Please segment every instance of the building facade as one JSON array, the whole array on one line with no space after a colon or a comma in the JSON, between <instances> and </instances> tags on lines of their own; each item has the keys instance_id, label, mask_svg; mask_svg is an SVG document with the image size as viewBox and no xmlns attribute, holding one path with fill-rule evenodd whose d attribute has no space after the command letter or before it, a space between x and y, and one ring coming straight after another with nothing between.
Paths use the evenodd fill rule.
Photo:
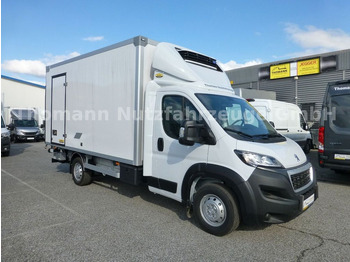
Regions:
<instances>
[{"instance_id":1,"label":"building facade","mask_svg":"<svg viewBox=\"0 0 350 262\"><path fill-rule=\"evenodd\" d=\"M317 123L321 116L321 110L324 94L328 83L331 82L350 79L350 49L345 50L303 57L268 63L226 71L233 88L240 88L272 91L276 92L276 100L297 104L302 110L308 123Z\"/></svg>"},{"instance_id":2,"label":"building facade","mask_svg":"<svg viewBox=\"0 0 350 262\"><path fill-rule=\"evenodd\" d=\"M44 119L45 103L45 86L40 85L10 77L1 75L1 112L7 125L10 121L10 116L9 112L11 108L31 108L35 109L38 114L39 126Z\"/></svg>"}]
</instances>

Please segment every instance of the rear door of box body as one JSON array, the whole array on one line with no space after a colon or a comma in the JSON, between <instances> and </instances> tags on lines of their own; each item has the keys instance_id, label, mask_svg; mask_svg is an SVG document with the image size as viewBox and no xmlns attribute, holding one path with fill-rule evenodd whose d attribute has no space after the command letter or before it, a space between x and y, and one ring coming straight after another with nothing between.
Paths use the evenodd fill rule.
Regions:
<instances>
[{"instance_id":1,"label":"rear door of box body","mask_svg":"<svg viewBox=\"0 0 350 262\"><path fill-rule=\"evenodd\" d=\"M66 123L66 74L60 74L52 77L51 82L52 86L51 95L51 113L50 111L51 117L51 142L56 144L65 145Z\"/></svg>"}]
</instances>

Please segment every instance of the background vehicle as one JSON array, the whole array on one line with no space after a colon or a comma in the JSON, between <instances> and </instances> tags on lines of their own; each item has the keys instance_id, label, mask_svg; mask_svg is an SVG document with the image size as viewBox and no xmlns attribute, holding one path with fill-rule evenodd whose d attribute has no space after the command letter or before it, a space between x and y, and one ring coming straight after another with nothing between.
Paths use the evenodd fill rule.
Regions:
<instances>
[{"instance_id":1,"label":"background vehicle","mask_svg":"<svg viewBox=\"0 0 350 262\"><path fill-rule=\"evenodd\" d=\"M53 155L52 162L69 163L74 182L78 185L86 185L92 182L92 171L115 177L125 182L135 185L146 183L150 191L187 204L189 216L193 214L202 228L211 234L224 235L236 229L241 221L252 224L261 223L281 223L297 216L308 208L318 196L317 185L313 169L300 147L293 141L282 136L242 98L235 95L226 75L214 59L183 47L168 43L161 43L139 36L123 42L47 67L46 107L48 115L45 140Z\"/></svg>"},{"instance_id":2,"label":"background vehicle","mask_svg":"<svg viewBox=\"0 0 350 262\"><path fill-rule=\"evenodd\" d=\"M293 140L299 144L303 149L305 153L310 153L309 152L313 147L312 137L301 110L297 105L290 103L283 102L274 100L264 99L252 99L248 100L259 112L264 118L273 123L276 130L283 135Z\"/></svg>"},{"instance_id":3,"label":"background vehicle","mask_svg":"<svg viewBox=\"0 0 350 262\"><path fill-rule=\"evenodd\" d=\"M265 99L276 100L276 92L272 91L258 90L254 89L240 88L233 88L236 95L246 99Z\"/></svg>"},{"instance_id":4,"label":"background vehicle","mask_svg":"<svg viewBox=\"0 0 350 262\"><path fill-rule=\"evenodd\" d=\"M10 152L10 133L8 129L7 129L2 115L1 117L1 154L4 156L9 156Z\"/></svg>"},{"instance_id":5,"label":"background vehicle","mask_svg":"<svg viewBox=\"0 0 350 262\"><path fill-rule=\"evenodd\" d=\"M319 148L318 152L319 160L320 167L328 167L335 170L341 170L350 172L350 80L334 82L328 84L324 99L319 130Z\"/></svg>"},{"instance_id":6,"label":"background vehicle","mask_svg":"<svg viewBox=\"0 0 350 262\"><path fill-rule=\"evenodd\" d=\"M16 142L23 140L32 140L39 141L43 139L43 134L39 127L36 119L35 118L35 111L32 109L12 109L10 115L11 113L11 124L8 126L11 131L11 139Z\"/></svg>"}]
</instances>

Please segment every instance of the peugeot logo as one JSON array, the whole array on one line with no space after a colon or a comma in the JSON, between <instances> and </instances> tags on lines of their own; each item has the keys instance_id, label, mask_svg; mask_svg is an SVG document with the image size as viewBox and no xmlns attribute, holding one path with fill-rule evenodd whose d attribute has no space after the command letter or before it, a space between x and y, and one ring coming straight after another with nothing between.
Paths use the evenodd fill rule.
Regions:
<instances>
[{"instance_id":1,"label":"peugeot logo","mask_svg":"<svg viewBox=\"0 0 350 262\"><path fill-rule=\"evenodd\" d=\"M300 159L299 158L295 153L294 156L296 158L297 162L300 162Z\"/></svg>"}]
</instances>

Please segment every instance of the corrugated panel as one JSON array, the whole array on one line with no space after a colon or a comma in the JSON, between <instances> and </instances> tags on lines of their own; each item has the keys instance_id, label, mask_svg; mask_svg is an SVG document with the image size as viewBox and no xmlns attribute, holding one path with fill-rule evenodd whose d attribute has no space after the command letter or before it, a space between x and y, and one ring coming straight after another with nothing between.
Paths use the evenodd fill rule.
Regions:
<instances>
[{"instance_id":1,"label":"corrugated panel","mask_svg":"<svg viewBox=\"0 0 350 262\"><path fill-rule=\"evenodd\" d=\"M350 79L350 70L345 70L345 79L344 80Z\"/></svg>"},{"instance_id":2,"label":"corrugated panel","mask_svg":"<svg viewBox=\"0 0 350 262\"><path fill-rule=\"evenodd\" d=\"M273 91L276 92L276 99L280 101L283 101L291 103L295 103L295 80L292 78L288 78L284 79L272 80L260 81L259 84L259 90Z\"/></svg>"},{"instance_id":3,"label":"corrugated panel","mask_svg":"<svg viewBox=\"0 0 350 262\"><path fill-rule=\"evenodd\" d=\"M323 72L319 74L313 75L300 76L298 80L291 78L272 80L264 80L257 82L259 68L267 66L274 63L272 63L237 69L226 72L231 80L235 80L234 88L250 88L276 92L276 99L282 101L292 103L296 103L296 82L297 80L297 102L300 107L303 103L305 108L307 104L315 104L314 112L307 112L307 119L310 120L314 119L315 122L319 120L321 110L325 91L328 83L346 79L350 79L350 49L339 51L321 54L318 56L323 57L334 55L337 55L337 70L333 71ZM294 59L285 60L286 63L291 61ZM300 60L304 58L295 58L294 60ZM315 57L318 55L310 56L311 57ZM283 61L275 62L276 63L280 63Z\"/></svg>"},{"instance_id":4,"label":"corrugated panel","mask_svg":"<svg viewBox=\"0 0 350 262\"><path fill-rule=\"evenodd\" d=\"M337 66L338 70L350 70L350 49L346 49L348 50L344 50L315 55L308 56L278 61L243 68L236 69L225 71L231 81L232 80L237 84L249 82L253 82L258 81L258 73L260 68L263 67L269 66L273 64L277 64L311 58L319 56L321 57L325 57L333 55L337 55ZM322 73L323 74L326 72Z\"/></svg>"},{"instance_id":5,"label":"corrugated panel","mask_svg":"<svg viewBox=\"0 0 350 262\"><path fill-rule=\"evenodd\" d=\"M235 84L231 87L236 88L242 88L249 89L250 87L250 83L245 83L241 84Z\"/></svg>"},{"instance_id":6,"label":"corrugated panel","mask_svg":"<svg viewBox=\"0 0 350 262\"><path fill-rule=\"evenodd\" d=\"M314 119L315 121L319 121L324 96L326 89L328 83L330 82L342 80L343 76L343 71L333 71L331 72L327 72L320 74L316 75L312 75L299 77L298 82L298 105L311 103L315 103L314 112L308 112L307 119Z\"/></svg>"},{"instance_id":7,"label":"corrugated panel","mask_svg":"<svg viewBox=\"0 0 350 262\"><path fill-rule=\"evenodd\" d=\"M231 81L234 81L234 83L239 84L243 83L250 82L258 81L258 71L260 67L258 66L251 66L253 67L248 67L236 69L234 70L226 71L226 73L228 77Z\"/></svg>"},{"instance_id":8,"label":"corrugated panel","mask_svg":"<svg viewBox=\"0 0 350 262\"><path fill-rule=\"evenodd\" d=\"M343 50L345 51L341 51L338 56L338 69L341 70L346 70L350 69L350 50Z\"/></svg>"},{"instance_id":9,"label":"corrugated panel","mask_svg":"<svg viewBox=\"0 0 350 262\"><path fill-rule=\"evenodd\" d=\"M254 89L258 89L258 82L252 82L251 84L251 88Z\"/></svg>"}]
</instances>

